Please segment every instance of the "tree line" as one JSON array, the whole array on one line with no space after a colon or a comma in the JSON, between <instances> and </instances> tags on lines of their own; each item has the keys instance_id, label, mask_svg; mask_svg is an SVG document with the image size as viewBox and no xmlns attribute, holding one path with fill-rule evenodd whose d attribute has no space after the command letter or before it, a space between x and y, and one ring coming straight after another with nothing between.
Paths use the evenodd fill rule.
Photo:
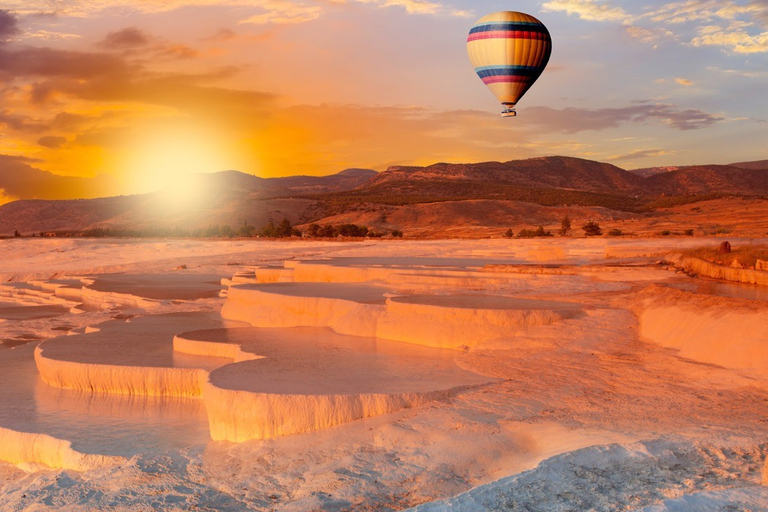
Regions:
<instances>
[{"instance_id":1,"label":"tree line","mask_svg":"<svg viewBox=\"0 0 768 512\"><path fill-rule=\"evenodd\" d=\"M228 225L212 224L206 227L189 229L176 227L169 228L132 229L99 227L80 231L60 230L40 232L39 237L70 237L115 238L166 237L193 238L286 238L307 236L317 238L332 238L341 237L362 238L366 237L373 238L383 237L388 233L374 231L366 226L348 223L339 225L328 224L321 226L315 223L310 224L305 233L299 230L285 217L281 222L276 224L271 219L265 226L258 228L250 224L246 220L243 225L235 229ZM403 237L403 232L399 230L393 230L388 232L392 237L399 238ZM21 237L20 233L16 231L14 236Z\"/></svg>"}]
</instances>

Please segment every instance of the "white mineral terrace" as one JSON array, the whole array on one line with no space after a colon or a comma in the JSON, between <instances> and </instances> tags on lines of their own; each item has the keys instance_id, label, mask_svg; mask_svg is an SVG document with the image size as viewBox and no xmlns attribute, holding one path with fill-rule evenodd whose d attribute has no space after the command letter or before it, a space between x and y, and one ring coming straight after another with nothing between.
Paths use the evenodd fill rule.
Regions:
<instances>
[{"instance_id":1,"label":"white mineral terrace","mask_svg":"<svg viewBox=\"0 0 768 512\"><path fill-rule=\"evenodd\" d=\"M671 269L680 248L719 244L720 239L534 240L325 242L0 240L0 390L0 510L400 510L415 506L422 510L768 510L768 493L762 486L768 435L768 293L764 287L690 278Z\"/></svg>"}]
</instances>

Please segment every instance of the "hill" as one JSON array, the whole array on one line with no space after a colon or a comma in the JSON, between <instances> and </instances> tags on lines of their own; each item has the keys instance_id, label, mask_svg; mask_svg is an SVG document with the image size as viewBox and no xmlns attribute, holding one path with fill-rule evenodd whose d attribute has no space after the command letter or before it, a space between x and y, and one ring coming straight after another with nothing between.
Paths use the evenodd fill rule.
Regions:
<instances>
[{"instance_id":1,"label":"hill","mask_svg":"<svg viewBox=\"0 0 768 512\"><path fill-rule=\"evenodd\" d=\"M569 157L555 156L503 162L488 162L473 164L452 164L440 163L424 167L401 166L391 167L373 178L365 186L373 188L386 184L394 193L402 187L407 187L424 182L478 182L509 185L532 188L556 188L603 193L639 193L642 188L642 178L610 164Z\"/></svg>"},{"instance_id":2,"label":"hill","mask_svg":"<svg viewBox=\"0 0 768 512\"><path fill-rule=\"evenodd\" d=\"M380 231L399 229L424 236L470 236L465 233L493 233L502 226L534 227L540 224L554 227L565 212L571 212L577 222L590 219L620 222L648 218L663 210L683 212L688 204L729 196L752 198L768 197L768 172L757 168L761 162L747 162L745 168L732 165L703 165L671 168L645 177L609 164L574 158L557 156L523 160L469 164L440 163L427 166L394 166L381 173L364 169L350 169L325 177L301 176L262 178L234 171L199 175L154 194L71 201L18 201L0 206L0 234L25 233L60 230L79 231L97 228L139 231L146 234L183 234L213 225L230 226L234 231L245 223L260 228L270 221L290 220L294 225L359 223ZM759 221L749 229L760 233ZM466 226L467 230L453 229L458 225Z\"/></svg>"},{"instance_id":3,"label":"hill","mask_svg":"<svg viewBox=\"0 0 768 512\"><path fill-rule=\"evenodd\" d=\"M729 164L730 166L742 168L746 169L759 170L768 170L768 160L762 160L760 161L742 162Z\"/></svg>"},{"instance_id":4,"label":"hill","mask_svg":"<svg viewBox=\"0 0 768 512\"><path fill-rule=\"evenodd\" d=\"M768 195L768 173L758 170L722 165L681 166L678 170L654 175L645 179L645 192L651 194L684 195L729 194L747 196L755 195L764 196Z\"/></svg>"},{"instance_id":5,"label":"hill","mask_svg":"<svg viewBox=\"0 0 768 512\"><path fill-rule=\"evenodd\" d=\"M92 199L64 200L20 200L0 206L0 234L8 235L18 230L24 234L54 231L79 231L97 228L151 232L166 232L178 229L197 229L212 225L227 225L236 228L246 222L259 228L270 220L281 221L285 216L295 224L320 214L316 201L309 199L291 199L291 197L312 192L326 193L341 192L360 186L378 173L372 170L350 169L331 176L293 176L285 178L263 178L235 171L193 175L183 183L168 187L155 193Z\"/></svg>"},{"instance_id":6,"label":"hill","mask_svg":"<svg viewBox=\"0 0 768 512\"><path fill-rule=\"evenodd\" d=\"M673 171L679 170L681 168L678 166L668 166L664 167L659 167L641 168L637 169L629 170L632 174L645 178L658 174Z\"/></svg>"}]
</instances>

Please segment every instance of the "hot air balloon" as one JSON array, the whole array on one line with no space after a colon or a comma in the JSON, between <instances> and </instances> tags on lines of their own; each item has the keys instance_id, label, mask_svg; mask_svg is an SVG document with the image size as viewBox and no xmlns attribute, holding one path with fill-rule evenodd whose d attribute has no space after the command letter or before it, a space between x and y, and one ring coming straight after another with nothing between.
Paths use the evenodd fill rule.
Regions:
<instances>
[{"instance_id":1,"label":"hot air balloon","mask_svg":"<svg viewBox=\"0 0 768 512\"><path fill-rule=\"evenodd\" d=\"M505 108L500 115L504 117L517 116L514 108L517 103L539 77L549 61L552 46L549 32L541 22L532 16L520 12L502 11L481 18L470 30L467 40L468 54L477 74Z\"/></svg>"}]
</instances>

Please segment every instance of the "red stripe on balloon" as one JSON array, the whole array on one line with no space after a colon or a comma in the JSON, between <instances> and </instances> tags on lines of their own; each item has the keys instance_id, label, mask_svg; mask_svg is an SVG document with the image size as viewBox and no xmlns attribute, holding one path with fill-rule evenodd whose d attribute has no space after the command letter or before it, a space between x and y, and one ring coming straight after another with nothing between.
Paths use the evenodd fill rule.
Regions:
<instances>
[{"instance_id":1,"label":"red stripe on balloon","mask_svg":"<svg viewBox=\"0 0 768 512\"><path fill-rule=\"evenodd\" d=\"M490 31L486 32L480 32L469 34L467 41L469 42L477 40L504 38L541 40L549 40L548 35L539 32L521 31Z\"/></svg>"},{"instance_id":2,"label":"red stripe on balloon","mask_svg":"<svg viewBox=\"0 0 768 512\"><path fill-rule=\"evenodd\" d=\"M482 80L486 85L494 83L524 83L531 82L531 78L526 76L499 75L495 76L489 76L482 79Z\"/></svg>"}]
</instances>

